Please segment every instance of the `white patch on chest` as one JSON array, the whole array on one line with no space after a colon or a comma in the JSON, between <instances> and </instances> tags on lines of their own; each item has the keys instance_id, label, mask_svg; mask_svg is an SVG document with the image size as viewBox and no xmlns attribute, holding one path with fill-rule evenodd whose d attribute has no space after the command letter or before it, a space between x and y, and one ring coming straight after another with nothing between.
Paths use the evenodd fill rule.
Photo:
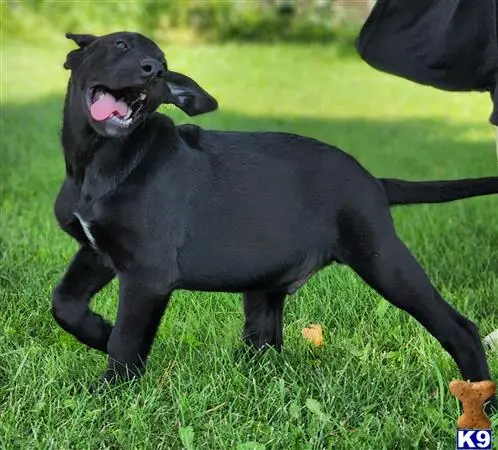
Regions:
<instances>
[{"instance_id":1,"label":"white patch on chest","mask_svg":"<svg viewBox=\"0 0 498 450\"><path fill-rule=\"evenodd\" d=\"M81 225L84 232L92 247L96 250L97 250L96 242L94 237L91 233L89 223L84 220L80 215L80 214L75 212L74 214L80 222Z\"/></svg>"}]
</instances>

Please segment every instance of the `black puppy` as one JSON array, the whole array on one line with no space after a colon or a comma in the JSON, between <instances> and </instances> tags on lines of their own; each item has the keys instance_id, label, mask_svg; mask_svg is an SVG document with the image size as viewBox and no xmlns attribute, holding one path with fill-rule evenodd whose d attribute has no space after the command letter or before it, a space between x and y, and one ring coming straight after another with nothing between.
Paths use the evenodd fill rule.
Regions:
<instances>
[{"instance_id":1,"label":"black puppy","mask_svg":"<svg viewBox=\"0 0 498 450\"><path fill-rule=\"evenodd\" d=\"M154 111L162 103L174 104L191 116L217 109L217 101L191 79L168 68L163 52L151 41L140 34L121 32L100 37L68 34L80 47L68 54L65 67L72 71L65 102L62 136L67 175L55 204L55 214L62 229L82 245L53 294L53 313L57 322L84 344L109 354L106 380L141 375L162 316L173 289L243 292L245 317L244 341L257 348L282 345L282 316L285 297L303 285L315 272L334 261L348 265L390 302L415 317L452 356L465 380L477 381L491 378L477 328L442 299L417 262L397 236L388 206L398 204L443 202L498 192L498 177L440 182L410 182L374 178L351 157L336 148L313 139L285 133L207 131L191 125L177 127L169 118ZM89 309L89 301L116 275L120 284L118 313L114 327Z\"/></svg>"}]
</instances>

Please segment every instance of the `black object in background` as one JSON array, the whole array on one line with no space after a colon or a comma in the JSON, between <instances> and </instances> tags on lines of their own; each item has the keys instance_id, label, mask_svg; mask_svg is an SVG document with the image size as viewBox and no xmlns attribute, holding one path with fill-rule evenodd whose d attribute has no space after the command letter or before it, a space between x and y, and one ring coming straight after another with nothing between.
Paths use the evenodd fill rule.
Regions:
<instances>
[{"instance_id":1,"label":"black object in background","mask_svg":"<svg viewBox=\"0 0 498 450\"><path fill-rule=\"evenodd\" d=\"M490 91L494 105L489 121L498 127L498 82L497 0L378 0L362 29L356 43L356 48L363 59L374 68L423 84L450 91Z\"/></svg>"}]
</instances>

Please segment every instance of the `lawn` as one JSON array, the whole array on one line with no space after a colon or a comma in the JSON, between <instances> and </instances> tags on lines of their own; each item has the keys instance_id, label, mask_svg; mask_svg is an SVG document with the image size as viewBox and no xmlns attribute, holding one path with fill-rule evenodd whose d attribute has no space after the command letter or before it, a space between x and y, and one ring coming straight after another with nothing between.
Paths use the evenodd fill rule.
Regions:
<instances>
[{"instance_id":1,"label":"lawn","mask_svg":"<svg viewBox=\"0 0 498 450\"><path fill-rule=\"evenodd\" d=\"M105 368L105 356L82 346L54 323L50 310L50 293L77 247L71 239L57 229L51 207L65 172L59 138L64 91L69 73L61 68L70 45L62 36L59 43L36 47L10 41L2 50L1 116L0 313L0 447L8 449L325 449L453 449L458 405L448 392L448 382L459 375L448 355L418 323L393 307L362 283L347 267L332 266L321 272L287 302L285 313L285 350L279 355L270 351L253 361L235 360L232 355L239 348L243 316L239 295L177 292L162 322L144 380L92 395L85 390ZM340 56L334 47L262 46L227 46L164 47L172 69L189 74L220 100L220 111L191 120L205 127L227 130L280 130L312 136L345 149L377 176L419 179L489 176L497 174L492 127L486 122L491 106L487 95L443 93L375 72L353 55ZM498 293L498 196L466 200L451 204L398 208L394 212L397 229L445 298L479 325L482 336L498 327L497 309ZM327 344L320 350L310 348L301 337L301 329L311 323L322 323ZM92 306L109 318L115 317L117 286L113 284L96 298ZM488 354L493 375L498 378L498 357ZM167 110L179 122L190 120L180 112Z\"/></svg>"}]
</instances>

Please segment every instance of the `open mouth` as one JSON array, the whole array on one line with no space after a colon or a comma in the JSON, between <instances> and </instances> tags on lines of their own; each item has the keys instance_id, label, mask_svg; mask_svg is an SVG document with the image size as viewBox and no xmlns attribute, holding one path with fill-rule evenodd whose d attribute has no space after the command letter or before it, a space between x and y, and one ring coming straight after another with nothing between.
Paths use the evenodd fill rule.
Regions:
<instances>
[{"instance_id":1,"label":"open mouth","mask_svg":"<svg viewBox=\"0 0 498 450\"><path fill-rule=\"evenodd\" d=\"M96 86L88 90L88 105L92 119L98 122L102 122L107 121L124 128L127 128L136 120L144 106L147 98L147 94L137 89L132 88L128 88L117 90L112 90L104 86Z\"/></svg>"}]
</instances>

